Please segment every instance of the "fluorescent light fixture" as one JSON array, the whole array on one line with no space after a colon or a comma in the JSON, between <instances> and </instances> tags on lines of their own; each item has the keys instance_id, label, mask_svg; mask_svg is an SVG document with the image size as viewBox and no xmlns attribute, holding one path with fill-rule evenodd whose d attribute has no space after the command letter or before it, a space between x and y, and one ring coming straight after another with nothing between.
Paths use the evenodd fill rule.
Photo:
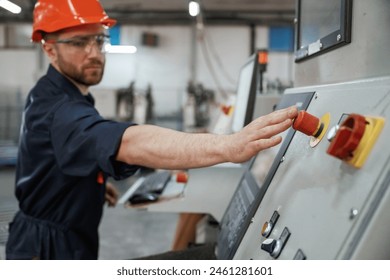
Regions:
<instances>
[{"instance_id":1,"label":"fluorescent light fixture","mask_svg":"<svg viewBox=\"0 0 390 280\"><path fill-rule=\"evenodd\" d=\"M107 44L105 47L105 51L108 53L126 54L133 54L137 52L137 48L135 46L125 45L113 45Z\"/></svg>"},{"instance_id":2,"label":"fluorescent light fixture","mask_svg":"<svg viewBox=\"0 0 390 280\"><path fill-rule=\"evenodd\" d=\"M189 14L194 17L198 15L200 11L200 7L198 2L194 1L190 1L189 4Z\"/></svg>"},{"instance_id":3,"label":"fluorescent light fixture","mask_svg":"<svg viewBox=\"0 0 390 280\"><path fill-rule=\"evenodd\" d=\"M17 14L19 14L21 11L22 10L21 7L7 0L0 0L0 7L1 7L7 10L12 13Z\"/></svg>"}]
</instances>

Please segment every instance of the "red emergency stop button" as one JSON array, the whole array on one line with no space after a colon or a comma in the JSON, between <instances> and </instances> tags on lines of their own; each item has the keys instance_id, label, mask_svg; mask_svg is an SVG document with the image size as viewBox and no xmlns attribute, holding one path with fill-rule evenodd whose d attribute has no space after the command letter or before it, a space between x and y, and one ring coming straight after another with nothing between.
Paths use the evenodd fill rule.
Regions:
<instances>
[{"instance_id":1,"label":"red emergency stop button","mask_svg":"<svg viewBox=\"0 0 390 280\"><path fill-rule=\"evenodd\" d=\"M350 114L346 120L340 125L340 127L330 145L328 148L327 153L343 160L349 160L353 155L353 153L357 148L364 134L366 127L366 121L365 117L357 114Z\"/></svg>"},{"instance_id":2,"label":"red emergency stop button","mask_svg":"<svg viewBox=\"0 0 390 280\"><path fill-rule=\"evenodd\" d=\"M188 179L188 174L185 172L178 172L176 175L176 182L179 183L187 183Z\"/></svg>"},{"instance_id":3,"label":"red emergency stop button","mask_svg":"<svg viewBox=\"0 0 390 280\"><path fill-rule=\"evenodd\" d=\"M293 123L293 128L309 136L311 136L318 137L321 133L323 128L323 124L321 123L320 119L312 115L305 111L300 111L295 119Z\"/></svg>"}]
</instances>

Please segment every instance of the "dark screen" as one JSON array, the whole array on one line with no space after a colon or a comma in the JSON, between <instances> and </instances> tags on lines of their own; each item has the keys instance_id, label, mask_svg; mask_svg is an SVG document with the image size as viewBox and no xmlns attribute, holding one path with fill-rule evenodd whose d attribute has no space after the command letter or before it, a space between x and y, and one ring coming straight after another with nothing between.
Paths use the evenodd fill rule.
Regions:
<instances>
[{"instance_id":1,"label":"dark screen","mask_svg":"<svg viewBox=\"0 0 390 280\"><path fill-rule=\"evenodd\" d=\"M351 42L352 10L352 0L297 0L297 4L296 46L295 57L297 62L329 51L347 44Z\"/></svg>"},{"instance_id":2,"label":"dark screen","mask_svg":"<svg viewBox=\"0 0 390 280\"><path fill-rule=\"evenodd\" d=\"M301 38L300 46L306 46L319 40L336 31L341 29L340 15L341 11L341 0L301 0L301 14L300 18Z\"/></svg>"}]
</instances>

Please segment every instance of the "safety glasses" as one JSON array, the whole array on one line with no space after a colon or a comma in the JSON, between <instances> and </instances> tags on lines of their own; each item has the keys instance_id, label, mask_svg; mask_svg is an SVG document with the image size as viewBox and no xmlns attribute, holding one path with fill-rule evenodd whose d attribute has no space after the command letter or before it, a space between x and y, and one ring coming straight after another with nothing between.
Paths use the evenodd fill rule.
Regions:
<instances>
[{"instance_id":1,"label":"safety glasses","mask_svg":"<svg viewBox=\"0 0 390 280\"><path fill-rule=\"evenodd\" d=\"M43 41L47 43L62 44L66 44L71 47L80 51L85 51L83 52L90 53L91 51L93 46L96 46L100 52L104 53L105 51L105 46L110 43L110 38L108 35L104 34L94 34L96 35L76 36L71 38L63 39L52 40L50 39Z\"/></svg>"}]
</instances>

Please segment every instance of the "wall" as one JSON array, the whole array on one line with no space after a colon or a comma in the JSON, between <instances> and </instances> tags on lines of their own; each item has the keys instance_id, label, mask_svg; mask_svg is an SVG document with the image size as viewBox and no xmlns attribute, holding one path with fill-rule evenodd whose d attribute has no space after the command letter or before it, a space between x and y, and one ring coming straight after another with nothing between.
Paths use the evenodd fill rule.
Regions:
<instances>
[{"instance_id":1,"label":"wall","mask_svg":"<svg viewBox=\"0 0 390 280\"><path fill-rule=\"evenodd\" d=\"M0 50L0 87L15 88L16 90L20 90L24 92L28 90L33 84L35 80L34 76L35 70L36 72L37 56L35 49Z\"/></svg>"}]
</instances>

